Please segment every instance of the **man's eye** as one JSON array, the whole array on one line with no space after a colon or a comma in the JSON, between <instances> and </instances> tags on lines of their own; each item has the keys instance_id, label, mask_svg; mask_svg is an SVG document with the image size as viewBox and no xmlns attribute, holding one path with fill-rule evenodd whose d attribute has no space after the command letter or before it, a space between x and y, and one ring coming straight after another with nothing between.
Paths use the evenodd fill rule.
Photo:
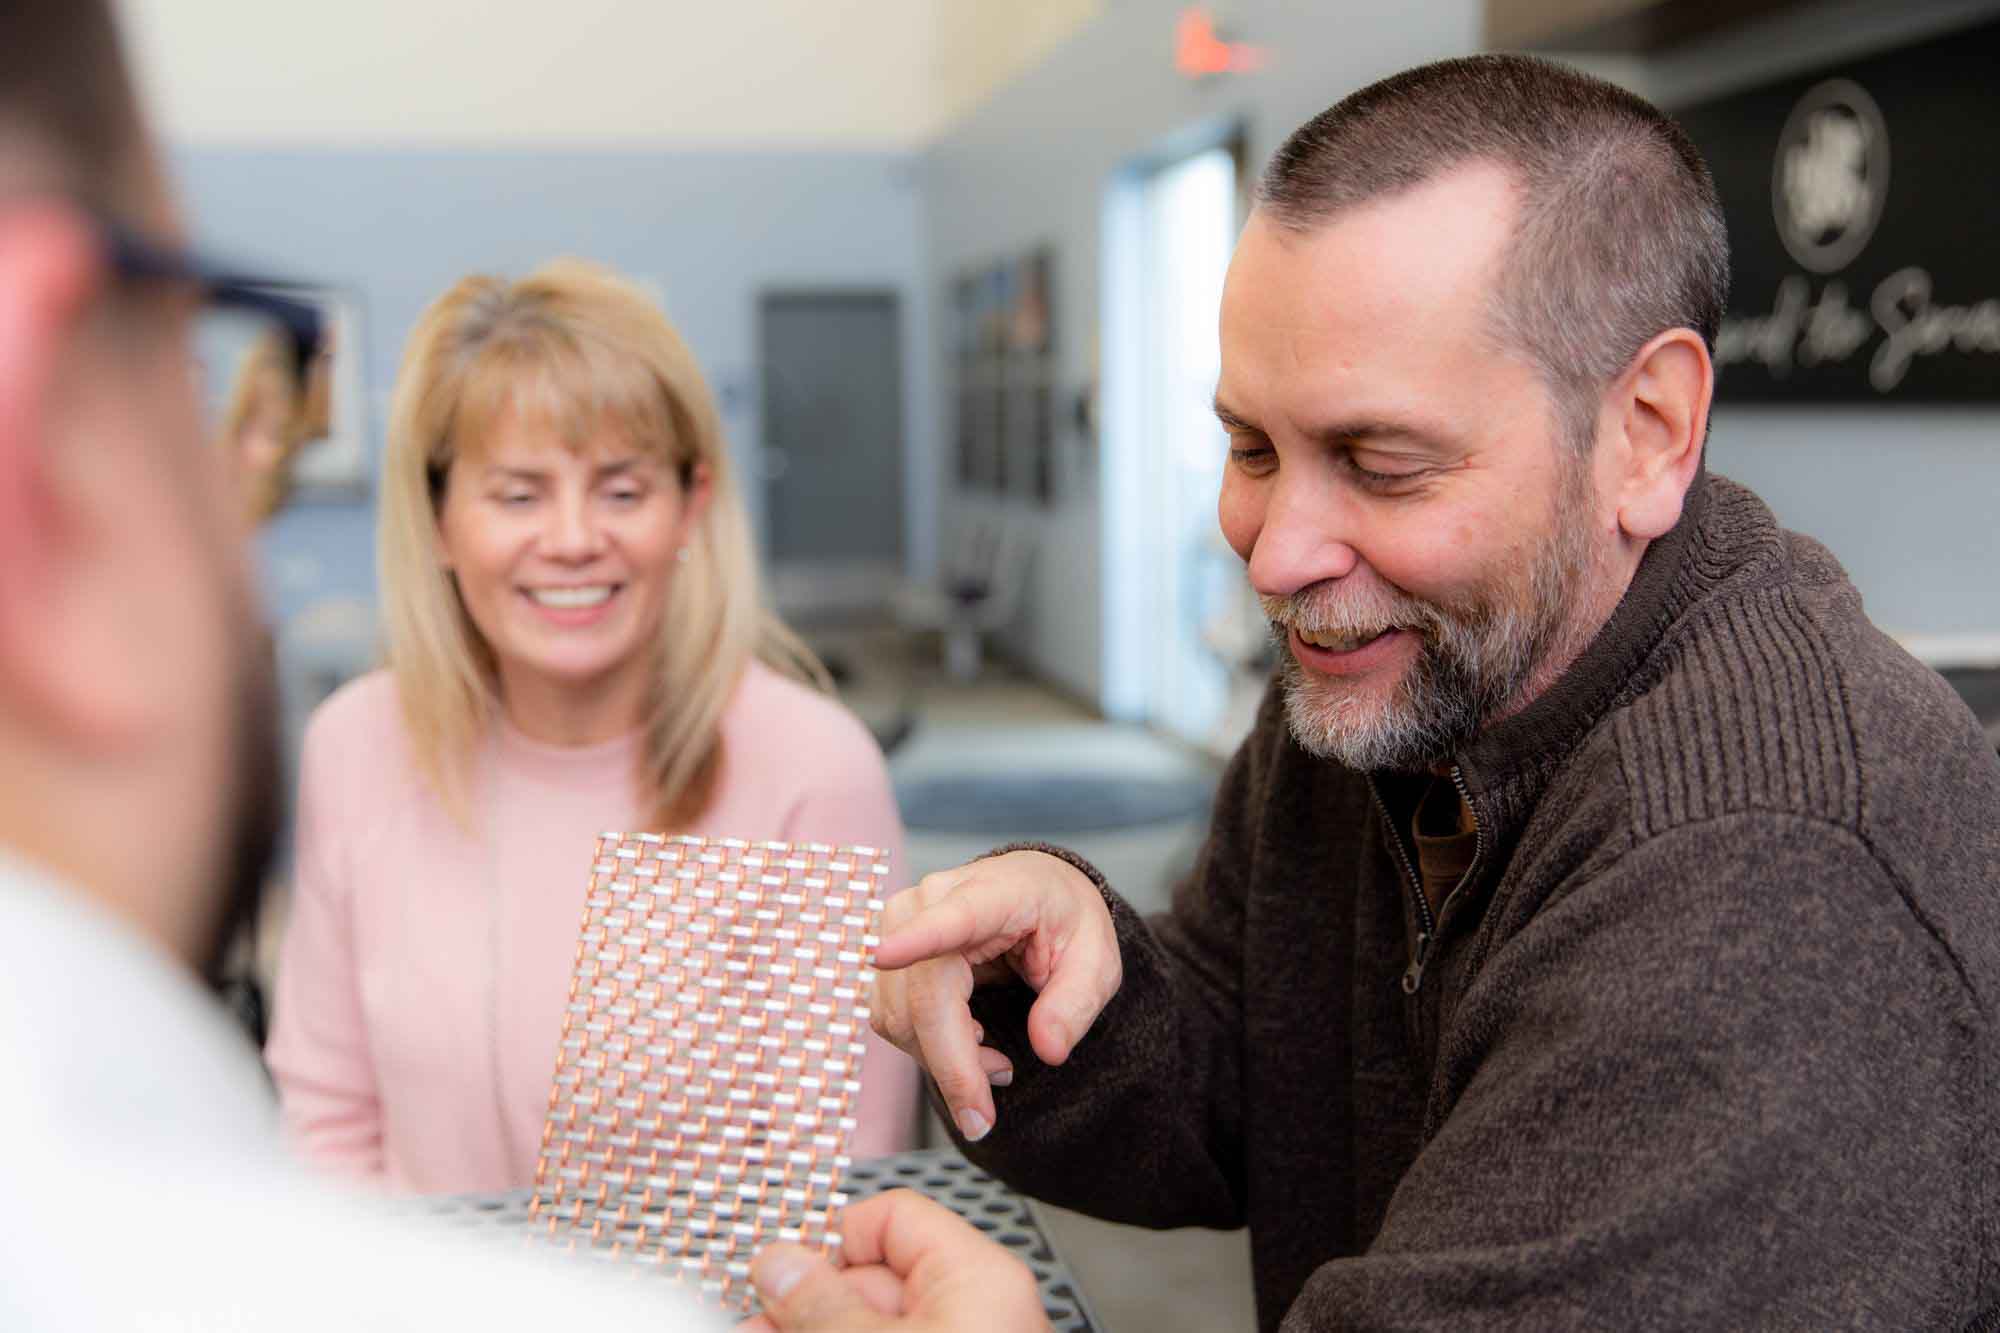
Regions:
<instances>
[{"instance_id":1,"label":"man's eye","mask_svg":"<svg viewBox=\"0 0 2000 1333\"><path fill-rule=\"evenodd\" d=\"M1421 478L1427 469L1419 468L1397 472L1384 472L1365 467L1350 454L1347 460L1348 469L1358 482L1367 488L1385 490L1408 484Z\"/></svg>"},{"instance_id":2,"label":"man's eye","mask_svg":"<svg viewBox=\"0 0 2000 1333\"><path fill-rule=\"evenodd\" d=\"M609 492L609 498L615 502L623 504L635 503L644 498L644 493L641 489L627 487L615 489Z\"/></svg>"},{"instance_id":3,"label":"man's eye","mask_svg":"<svg viewBox=\"0 0 2000 1333\"><path fill-rule=\"evenodd\" d=\"M503 493L497 497L502 505L513 507L517 507L532 503L535 498L533 492L517 491Z\"/></svg>"},{"instance_id":4,"label":"man's eye","mask_svg":"<svg viewBox=\"0 0 2000 1333\"><path fill-rule=\"evenodd\" d=\"M1275 452L1267 446L1239 446L1230 448L1230 458L1233 464L1244 471L1254 473L1265 471L1275 465Z\"/></svg>"}]
</instances>

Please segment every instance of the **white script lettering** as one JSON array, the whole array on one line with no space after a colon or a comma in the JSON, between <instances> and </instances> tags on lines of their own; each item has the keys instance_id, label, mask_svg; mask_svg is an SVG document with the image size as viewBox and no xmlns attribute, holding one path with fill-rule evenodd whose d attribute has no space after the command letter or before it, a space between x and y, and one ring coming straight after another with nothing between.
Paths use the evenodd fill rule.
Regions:
<instances>
[{"instance_id":1,"label":"white script lettering","mask_svg":"<svg viewBox=\"0 0 2000 1333\"><path fill-rule=\"evenodd\" d=\"M1795 366L1839 365L1850 360L1873 340L1876 344L1869 365L1869 382L1879 393L1890 393L1903 383L1916 359L1954 351L1967 355L2000 355L2000 298L1961 305L1933 304L1933 281L1927 270L1913 266L1897 271L1876 286L1866 312L1850 303L1845 283L1833 281L1815 293L1810 279L1794 274L1780 282L1769 314L1724 318L1716 338L1715 357L1718 367L1739 363L1760 363L1775 380L1787 378Z\"/></svg>"}]
</instances>

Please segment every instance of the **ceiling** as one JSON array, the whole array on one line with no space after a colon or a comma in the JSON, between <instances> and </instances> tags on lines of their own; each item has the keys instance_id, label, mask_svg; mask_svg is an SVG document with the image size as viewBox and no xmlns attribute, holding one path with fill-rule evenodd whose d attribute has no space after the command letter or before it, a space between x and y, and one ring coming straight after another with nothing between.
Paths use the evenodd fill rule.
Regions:
<instances>
[{"instance_id":1,"label":"ceiling","mask_svg":"<svg viewBox=\"0 0 2000 1333\"><path fill-rule=\"evenodd\" d=\"M119 0L141 84L167 140L192 145L560 146L729 145L905 149L923 145L1098 14L1107 0L660 0L345 0L335 5L292 0Z\"/></svg>"}]
</instances>

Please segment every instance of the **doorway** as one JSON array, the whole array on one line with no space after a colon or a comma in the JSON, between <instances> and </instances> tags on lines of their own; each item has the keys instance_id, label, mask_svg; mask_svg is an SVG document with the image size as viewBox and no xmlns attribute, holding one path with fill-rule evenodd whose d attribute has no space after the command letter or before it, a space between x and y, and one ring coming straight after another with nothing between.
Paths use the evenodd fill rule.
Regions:
<instances>
[{"instance_id":1,"label":"doorway","mask_svg":"<svg viewBox=\"0 0 2000 1333\"><path fill-rule=\"evenodd\" d=\"M763 444L761 466L768 559L774 584L818 606L859 607L879 599L902 573L904 550L903 459L904 448L899 296L890 290L767 291L759 303Z\"/></svg>"}]
</instances>

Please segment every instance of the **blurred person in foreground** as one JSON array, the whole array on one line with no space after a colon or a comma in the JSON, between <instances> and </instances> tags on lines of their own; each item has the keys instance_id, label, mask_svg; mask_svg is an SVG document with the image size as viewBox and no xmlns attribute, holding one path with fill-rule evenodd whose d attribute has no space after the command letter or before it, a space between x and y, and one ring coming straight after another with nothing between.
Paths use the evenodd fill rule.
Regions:
<instances>
[{"instance_id":1,"label":"blurred person in foreground","mask_svg":"<svg viewBox=\"0 0 2000 1333\"><path fill-rule=\"evenodd\" d=\"M260 881L272 830L273 721L238 524L218 454L203 438L190 370L195 307L224 297L186 252L157 158L140 123L105 0L14 0L0 10L0 1069L0 1137L10 1160L0 1188L0 1326L8 1329L311 1330L557 1327L574 1320L633 1330L714 1327L672 1290L616 1285L511 1247L494 1254L380 1217L305 1180L288 1160L256 1057L210 991L225 941ZM913 1215L961 1245L971 1230L903 1191L847 1210L844 1234L857 1256L882 1252L871 1237ZM878 1263L856 1271L877 1290L897 1290L895 1270Z\"/></svg>"},{"instance_id":2,"label":"blurred person in foreground","mask_svg":"<svg viewBox=\"0 0 2000 1333\"><path fill-rule=\"evenodd\" d=\"M380 565L390 667L347 685L315 712L303 745L293 907L279 969L269 1057L289 1126L312 1159L392 1189L450 1193L531 1185L572 978L586 882L598 834L609 829L875 846L899 872L904 836L882 754L865 728L826 693L818 662L764 603L748 521L713 400L690 350L653 303L605 268L564 259L516 281L468 276L436 300L414 326L399 377L381 483ZM851 1152L865 1158L910 1147L918 1080L913 1062L870 1032Z\"/></svg>"},{"instance_id":3,"label":"blurred person in foreground","mask_svg":"<svg viewBox=\"0 0 2000 1333\"><path fill-rule=\"evenodd\" d=\"M1216 408L1230 440L1219 520L1288 650L1255 726L1223 777L1205 846L1166 914L1143 921L1073 852L1015 849L930 877L890 905L875 1021L926 1064L971 1156L1019 1189L1114 1221L1250 1229L1259 1328L1986 1328L2000 1311L2000 1042L2000 767L1960 699L1872 625L1836 560L1702 463L1728 269L1724 225L1706 167L1678 127L1635 96L1550 63L1494 55L1425 66L1361 90L1296 131L1271 162L1226 279ZM840 1280L805 1264L801 1303Z\"/></svg>"}]
</instances>

